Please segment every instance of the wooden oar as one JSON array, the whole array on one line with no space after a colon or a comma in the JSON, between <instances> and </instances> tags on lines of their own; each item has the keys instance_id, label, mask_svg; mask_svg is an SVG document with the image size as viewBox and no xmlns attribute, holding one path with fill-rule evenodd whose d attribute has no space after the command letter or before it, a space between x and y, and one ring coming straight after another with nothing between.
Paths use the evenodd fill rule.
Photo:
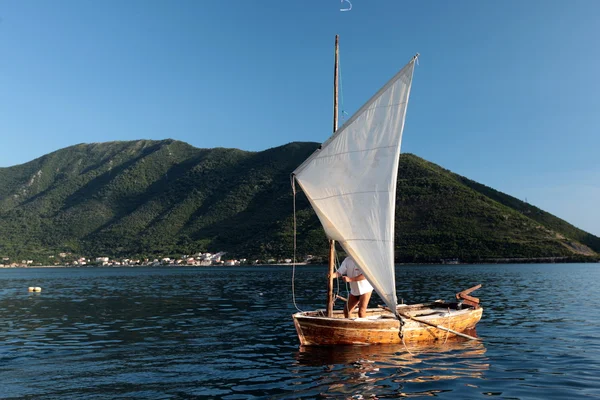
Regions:
<instances>
[{"instance_id":1,"label":"wooden oar","mask_svg":"<svg viewBox=\"0 0 600 400\"><path fill-rule=\"evenodd\" d=\"M482 340L479 338L462 333L456 331L427 321L416 318L402 312L396 311L397 314L405 318L430 326L434 327L441 330L446 331L465 338L472 340ZM379 307L387 310L393 313L388 307L383 306L379 305Z\"/></svg>"}]
</instances>

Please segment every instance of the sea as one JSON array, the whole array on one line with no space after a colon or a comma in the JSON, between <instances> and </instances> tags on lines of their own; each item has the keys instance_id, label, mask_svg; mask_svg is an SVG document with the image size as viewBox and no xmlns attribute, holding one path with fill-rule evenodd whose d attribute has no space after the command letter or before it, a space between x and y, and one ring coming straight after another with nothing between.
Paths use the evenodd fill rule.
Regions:
<instances>
[{"instance_id":1,"label":"sea","mask_svg":"<svg viewBox=\"0 0 600 400\"><path fill-rule=\"evenodd\" d=\"M425 347L408 345L339 346L322 348L300 347L291 316L295 311L324 308L326 293L326 266L106 268L29 268L0 270L0 399L347 399L425 398L460 399L600 399L600 264L590 264L454 265L397 266L397 294L407 304L441 299L452 300L455 293L480 283L484 286L472 294L480 298L484 311L476 332L482 341L448 341ZM27 292L30 286L42 287L42 292ZM370 305L382 304L374 294ZM340 294L345 295L346 287L339 287Z\"/></svg>"}]
</instances>

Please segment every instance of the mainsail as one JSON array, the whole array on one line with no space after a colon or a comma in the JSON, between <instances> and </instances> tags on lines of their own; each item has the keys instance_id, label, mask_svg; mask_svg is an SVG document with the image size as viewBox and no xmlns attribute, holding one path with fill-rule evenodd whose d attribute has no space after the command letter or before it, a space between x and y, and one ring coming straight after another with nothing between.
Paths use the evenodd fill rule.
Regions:
<instances>
[{"instance_id":1,"label":"mainsail","mask_svg":"<svg viewBox=\"0 0 600 400\"><path fill-rule=\"evenodd\" d=\"M390 309L395 310L397 302L395 286L394 259L394 230L396 182L402 135L416 56L389 81L314 153L294 171L293 175L303 190L320 220L328 237L339 242L346 252L354 258L371 284Z\"/></svg>"}]
</instances>

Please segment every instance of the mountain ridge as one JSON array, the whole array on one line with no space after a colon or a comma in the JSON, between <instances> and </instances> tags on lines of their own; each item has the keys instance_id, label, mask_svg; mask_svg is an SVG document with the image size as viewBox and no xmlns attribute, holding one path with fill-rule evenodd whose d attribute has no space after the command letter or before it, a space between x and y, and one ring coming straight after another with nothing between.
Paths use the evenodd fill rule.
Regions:
<instances>
[{"instance_id":1,"label":"mountain ridge","mask_svg":"<svg viewBox=\"0 0 600 400\"><path fill-rule=\"evenodd\" d=\"M200 251L223 251L248 258L291 257L293 250L292 192L289 174L319 147L319 143L295 142L258 152L222 148L204 149L171 139L79 144L55 151L24 164L0 169L0 256L43 259L59 252L97 256L120 256L176 254L190 254ZM450 257L470 262L499 258L574 257L596 257L600 251L600 239L536 207L443 168L411 154L402 154L399 166L396 221L396 260L403 262L433 262ZM326 255L327 243L319 223L303 194L299 192L296 196L298 243L298 254Z\"/></svg>"}]
</instances>

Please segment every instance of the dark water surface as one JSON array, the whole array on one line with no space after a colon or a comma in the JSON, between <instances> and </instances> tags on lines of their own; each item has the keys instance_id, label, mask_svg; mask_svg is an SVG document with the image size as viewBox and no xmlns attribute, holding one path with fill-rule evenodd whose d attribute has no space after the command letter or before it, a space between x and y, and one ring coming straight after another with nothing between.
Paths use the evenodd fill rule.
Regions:
<instances>
[{"instance_id":1,"label":"dark water surface","mask_svg":"<svg viewBox=\"0 0 600 400\"><path fill-rule=\"evenodd\" d=\"M434 396L447 399L483 398L540 399L600 398L600 264L558 264L550 265L399 266L397 278L398 294L410 303L441 299L451 300L456 292L482 282L483 288L473 294L481 298L485 311L476 331L485 341L440 344L432 348L393 346L353 346L333 348L300 348L291 318L294 308L291 293L291 267L222 268L49 268L0 270L0 399L156 399L201 398L245 399L250 398L351 398L356 399ZM295 289L297 306L304 310L323 308L325 295L325 267L301 266L296 269ZM42 293L27 293L28 286L42 286ZM379 301L375 294L372 305Z\"/></svg>"}]
</instances>

